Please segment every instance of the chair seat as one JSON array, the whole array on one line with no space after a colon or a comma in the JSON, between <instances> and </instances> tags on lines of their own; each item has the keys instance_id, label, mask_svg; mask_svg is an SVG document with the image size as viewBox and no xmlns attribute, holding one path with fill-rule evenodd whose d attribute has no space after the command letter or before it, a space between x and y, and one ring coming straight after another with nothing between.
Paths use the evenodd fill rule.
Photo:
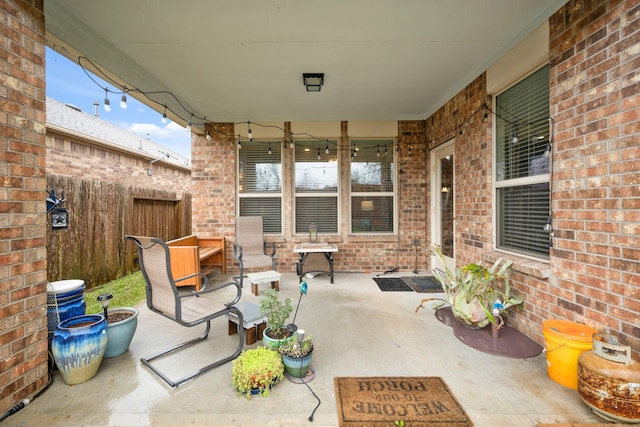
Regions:
<instances>
[{"instance_id":1,"label":"chair seat","mask_svg":"<svg viewBox=\"0 0 640 427\"><path fill-rule=\"evenodd\" d=\"M272 267L272 258L267 255L244 255L242 258L243 265L245 269L249 268L264 267Z\"/></svg>"},{"instance_id":2,"label":"chair seat","mask_svg":"<svg viewBox=\"0 0 640 427\"><path fill-rule=\"evenodd\" d=\"M193 322L206 317L213 312L217 312L226 309L226 306L207 296L201 296L197 297L194 297L183 300L181 305L182 311L182 319L186 322Z\"/></svg>"}]
</instances>

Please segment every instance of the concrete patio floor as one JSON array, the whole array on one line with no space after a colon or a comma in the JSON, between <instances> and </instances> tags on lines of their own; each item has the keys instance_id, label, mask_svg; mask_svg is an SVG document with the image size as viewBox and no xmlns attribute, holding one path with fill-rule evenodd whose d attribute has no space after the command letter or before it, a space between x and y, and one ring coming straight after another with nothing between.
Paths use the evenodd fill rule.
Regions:
<instances>
[{"instance_id":1,"label":"concrete patio floor","mask_svg":"<svg viewBox=\"0 0 640 427\"><path fill-rule=\"evenodd\" d=\"M441 376L476 426L536 426L540 423L588 424L602 422L579 398L576 391L562 386L548 378L544 353L529 359L502 358L483 353L466 346L453 335L452 329L438 321L431 310L413 311L425 294L410 292L380 292L370 274L336 273L334 285L325 274L308 280L309 292L302 297L296 324L312 335L315 343L313 364L316 377L308 384L321 401L311 423L308 419L318 402L308 387L285 380L273 388L271 397L255 397L250 400L238 396L231 386L231 363L216 368L172 390L140 363L140 357L199 334L203 327L184 328L151 312L141 303L138 329L128 352L115 358L104 359L97 375L85 383L67 386L56 370L53 384L29 405L3 422L8 426L338 426L333 378L337 376ZM228 336L226 318L212 322L212 331L208 340L165 361L163 366L177 377L188 368L233 351L237 336ZM281 293L291 297L295 308L299 295L298 278L292 273L284 273L280 285ZM250 294L250 286L245 282L242 300L257 303L259 298ZM214 275L213 283L220 283L227 278ZM396 273L387 277L409 276L413 273ZM261 295L269 286L260 285Z\"/></svg>"}]
</instances>

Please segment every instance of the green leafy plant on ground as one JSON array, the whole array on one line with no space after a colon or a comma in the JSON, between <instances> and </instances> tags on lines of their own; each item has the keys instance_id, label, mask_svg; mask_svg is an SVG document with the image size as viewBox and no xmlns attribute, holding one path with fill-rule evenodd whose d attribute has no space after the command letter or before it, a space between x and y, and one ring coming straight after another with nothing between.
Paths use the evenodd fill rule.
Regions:
<instances>
[{"instance_id":1,"label":"green leafy plant on ground","mask_svg":"<svg viewBox=\"0 0 640 427\"><path fill-rule=\"evenodd\" d=\"M123 277L93 288L85 294L86 310L86 314L102 313L103 309L97 297L102 294L109 293L114 296L110 301L109 308L127 307L134 307L138 304L146 299L145 286L145 281L142 273L139 271Z\"/></svg>"}]
</instances>

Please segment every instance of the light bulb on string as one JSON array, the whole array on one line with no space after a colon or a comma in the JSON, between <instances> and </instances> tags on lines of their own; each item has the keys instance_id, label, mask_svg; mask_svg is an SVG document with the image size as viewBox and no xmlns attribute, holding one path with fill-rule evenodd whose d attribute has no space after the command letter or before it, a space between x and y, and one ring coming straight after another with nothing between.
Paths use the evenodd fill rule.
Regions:
<instances>
[{"instance_id":1,"label":"light bulb on string","mask_svg":"<svg viewBox=\"0 0 640 427\"><path fill-rule=\"evenodd\" d=\"M250 126L250 122L246 122L248 123L248 137L250 141L253 141L252 131Z\"/></svg>"},{"instance_id":2,"label":"light bulb on string","mask_svg":"<svg viewBox=\"0 0 640 427\"><path fill-rule=\"evenodd\" d=\"M325 148L325 154L329 154L330 151L329 150L328 143Z\"/></svg>"},{"instance_id":3,"label":"light bulb on string","mask_svg":"<svg viewBox=\"0 0 640 427\"><path fill-rule=\"evenodd\" d=\"M290 139L290 145L289 143L290 148L294 148L294 143L293 139Z\"/></svg>"},{"instance_id":4,"label":"light bulb on string","mask_svg":"<svg viewBox=\"0 0 640 427\"><path fill-rule=\"evenodd\" d=\"M124 91L121 97L120 106L123 109L127 109L127 98L125 93ZM125 90L126 92L126 89Z\"/></svg>"},{"instance_id":5,"label":"light bulb on string","mask_svg":"<svg viewBox=\"0 0 640 427\"><path fill-rule=\"evenodd\" d=\"M321 155L320 150L318 147L317 158L319 160L321 160Z\"/></svg>"},{"instance_id":6,"label":"light bulb on string","mask_svg":"<svg viewBox=\"0 0 640 427\"><path fill-rule=\"evenodd\" d=\"M211 140L211 134L209 130L207 130L206 133L206 140L209 140L207 141Z\"/></svg>"},{"instance_id":7,"label":"light bulb on string","mask_svg":"<svg viewBox=\"0 0 640 427\"><path fill-rule=\"evenodd\" d=\"M547 145L545 150L543 154L543 157L548 158L550 157L552 148L550 141Z\"/></svg>"},{"instance_id":8,"label":"light bulb on string","mask_svg":"<svg viewBox=\"0 0 640 427\"><path fill-rule=\"evenodd\" d=\"M268 149L268 154L271 155L272 153L271 146L270 148L270 144L269 142Z\"/></svg>"},{"instance_id":9,"label":"light bulb on string","mask_svg":"<svg viewBox=\"0 0 640 427\"><path fill-rule=\"evenodd\" d=\"M240 139L238 139L238 149L241 149L242 147ZM240 136L242 135L238 135L238 138L242 137Z\"/></svg>"},{"instance_id":10,"label":"light bulb on string","mask_svg":"<svg viewBox=\"0 0 640 427\"><path fill-rule=\"evenodd\" d=\"M104 109L106 112L110 112L111 111L110 102L108 98L108 89L109 88L105 89Z\"/></svg>"},{"instance_id":11,"label":"light bulb on string","mask_svg":"<svg viewBox=\"0 0 640 427\"><path fill-rule=\"evenodd\" d=\"M188 131L191 131L192 123L193 113L192 113L186 127Z\"/></svg>"},{"instance_id":12,"label":"light bulb on string","mask_svg":"<svg viewBox=\"0 0 640 427\"><path fill-rule=\"evenodd\" d=\"M378 144L377 149L377 157L380 157L380 149Z\"/></svg>"},{"instance_id":13,"label":"light bulb on string","mask_svg":"<svg viewBox=\"0 0 640 427\"><path fill-rule=\"evenodd\" d=\"M167 117L166 113L167 107L168 106L164 105L164 110L161 121L162 121L163 124L166 124L167 122Z\"/></svg>"},{"instance_id":14,"label":"light bulb on string","mask_svg":"<svg viewBox=\"0 0 640 427\"><path fill-rule=\"evenodd\" d=\"M519 140L518 135L518 125L516 124L513 131L512 136L512 142L515 144L517 144Z\"/></svg>"},{"instance_id":15,"label":"light bulb on string","mask_svg":"<svg viewBox=\"0 0 640 427\"><path fill-rule=\"evenodd\" d=\"M388 153L387 146L385 145L384 152L385 157Z\"/></svg>"}]
</instances>

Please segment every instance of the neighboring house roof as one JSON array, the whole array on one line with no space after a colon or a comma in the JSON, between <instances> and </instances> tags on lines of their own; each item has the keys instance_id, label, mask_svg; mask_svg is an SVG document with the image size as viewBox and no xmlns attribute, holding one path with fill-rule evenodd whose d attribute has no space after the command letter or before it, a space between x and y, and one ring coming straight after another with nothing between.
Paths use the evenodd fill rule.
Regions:
<instances>
[{"instance_id":1,"label":"neighboring house roof","mask_svg":"<svg viewBox=\"0 0 640 427\"><path fill-rule=\"evenodd\" d=\"M148 139L142 138L134 133L118 127L103 120L97 116L86 113L74 106L63 103L47 96L46 113L46 119L47 127L56 128L60 131L65 131L89 138L96 143L122 150L154 160L159 159L163 162L190 169L190 159Z\"/></svg>"}]
</instances>

